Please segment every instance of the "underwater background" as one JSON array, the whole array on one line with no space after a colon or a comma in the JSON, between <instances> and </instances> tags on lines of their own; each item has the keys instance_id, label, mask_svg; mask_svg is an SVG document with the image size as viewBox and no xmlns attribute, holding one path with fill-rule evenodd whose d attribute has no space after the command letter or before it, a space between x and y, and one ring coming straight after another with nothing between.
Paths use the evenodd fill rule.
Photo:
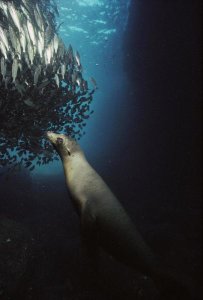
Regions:
<instances>
[{"instance_id":1,"label":"underwater background","mask_svg":"<svg viewBox=\"0 0 203 300\"><path fill-rule=\"evenodd\" d=\"M150 246L174 271L190 279L195 300L201 298L201 150L201 1L169 1L79 0L71 1L59 0L58 4L60 28L59 32L66 46L70 44L79 51L86 78L93 76L96 80L98 86L92 104L93 113L87 123L85 134L80 140L80 144L87 156L88 160L104 179L121 202ZM156 299L157 295L151 282L138 273L104 256L100 278L100 288L90 284L84 271L87 263L81 253L79 220L70 200L65 184L61 162L57 161L44 166L35 168L32 173L25 169L17 170L7 176L0 176L0 299L126 299Z\"/></svg>"}]
</instances>

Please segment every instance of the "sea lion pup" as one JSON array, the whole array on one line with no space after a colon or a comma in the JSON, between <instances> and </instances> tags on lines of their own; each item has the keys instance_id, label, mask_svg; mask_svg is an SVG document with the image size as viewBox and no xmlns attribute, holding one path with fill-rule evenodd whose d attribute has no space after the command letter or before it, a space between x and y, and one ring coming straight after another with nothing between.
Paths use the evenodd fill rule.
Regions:
<instances>
[{"instance_id":1,"label":"sea lion pup","mask_svg":"<svg viewBox=\"0 0 203 300\"><path fill-rule=\"evenodd\" d=\"M64 169L66 182L74 204L80 217L82 236L83 240L87 243L87 248L96 250L97 246L102 248L118 260L151 277L161 292L166 291L166 287L170 287L164 295L163 300L167 299L174 286L177 286L172 274L163 269L159 261L145 242L133 223L120 203L100 176L91 166L88 162L82 150L76 141L65 135L51 132L47 132L47 136L57 151L61 158Z\"/></svg>"}]
</instances>

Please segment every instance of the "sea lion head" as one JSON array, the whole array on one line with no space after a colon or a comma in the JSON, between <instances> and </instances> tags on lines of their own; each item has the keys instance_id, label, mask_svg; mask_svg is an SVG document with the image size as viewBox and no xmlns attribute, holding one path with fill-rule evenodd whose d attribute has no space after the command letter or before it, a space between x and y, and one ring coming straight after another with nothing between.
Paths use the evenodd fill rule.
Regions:
<instances>
[{"instance_id":1,"label":"sea lion head","mask_svg":"<svg viewBox=\"0 0 203 300\"><path fill-rule=\"evenodd\" d=\"M47 137L54 147L62 159L69 158L75 153L79 151L81 151L80 147L75 140L68 136L64 134L60 134L52 132L53 131L48 131L46 135L47 135Z\"/></svg>"}]
</instances>

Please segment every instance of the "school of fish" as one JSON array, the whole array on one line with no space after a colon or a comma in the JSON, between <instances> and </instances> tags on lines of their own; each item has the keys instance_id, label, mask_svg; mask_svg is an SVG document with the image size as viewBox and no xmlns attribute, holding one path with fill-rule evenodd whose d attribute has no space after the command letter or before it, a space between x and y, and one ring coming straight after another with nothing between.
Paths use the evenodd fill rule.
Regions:
<instances>
[{"instance_id":1,"label":"school of fish","mask_svg":"<svg viewBox=\"0 0 203 300\"><path fill-rule=\"evenodd\" d=\"M83 135L87 119L93 112L90 108L94 92L97 88L96 81L91 77L92 89L89 89L87 80L81 75L83 70L79 53L73 50L71 44L67 49L58 34L55 17L58 13L57 7L53 1L45 0L16 0L10 1L0 0L0 166L14 166L21 164L32 171L36 165L42 165L57 159L57 155L45 137L45 132L49 130L63 132L77 139Z\"/></svg>"}]
</instances>

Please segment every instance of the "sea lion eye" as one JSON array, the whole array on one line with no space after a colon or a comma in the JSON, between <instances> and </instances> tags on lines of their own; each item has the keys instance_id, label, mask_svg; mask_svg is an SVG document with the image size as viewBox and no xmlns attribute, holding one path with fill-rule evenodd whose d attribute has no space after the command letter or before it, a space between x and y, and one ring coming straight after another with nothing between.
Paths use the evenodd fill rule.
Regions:
<instances>
[{"instance_id":1,"label":"sea lion eye","mask_svg":"<svg viewBox=\"0 0 203 300\"><path fill-rule=\"evenodd\" d=\"M57 142L58 144L62 144L63 143L63 139L61 138L57 138Z\"/></svg>"},{"instance_id":2,"label":"sea lion eye","mask_svg":"<svg viewBox=\"0 0 203 300\"><path fill-rule=\"evenodd\" d=\"M68 148L67 150L69 157L71 154L70 150Z\"/></svg>"}]
</instances>

